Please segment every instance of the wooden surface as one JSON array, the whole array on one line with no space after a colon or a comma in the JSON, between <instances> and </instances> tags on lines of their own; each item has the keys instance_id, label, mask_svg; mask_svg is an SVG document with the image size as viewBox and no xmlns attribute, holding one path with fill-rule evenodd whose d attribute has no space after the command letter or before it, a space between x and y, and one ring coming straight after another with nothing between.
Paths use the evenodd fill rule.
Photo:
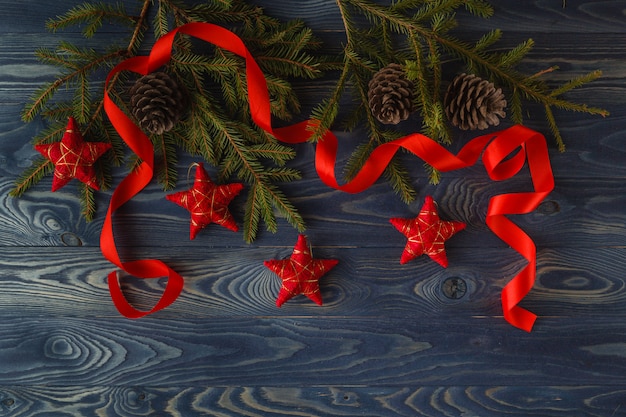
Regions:
<instances>
[{"instance_id":1,"label":"wooden surface","mask_svg":"<svg viewBox=\"0 0 626 417\"><path fill-rule=\"evenodd\" d=\"M381 182L362 194L348 195L325 188L312 171L312 147L301 144L295 165L306 173L303 181L284 187L305 218L316 256L340 259L339 265L322 280L323 308L300 296L277 309L274 304L280 282L263 264L264 260L289 256L298 233L283 221L277 234L264 233L250 246L238 234L213 226L189 242L187 213L165 200L158 186L153 185L125 208L119 218L119 242L126 257L153 256L166 260L187 279L181 298L167 310L141 320L122 319L110 301L105 277L112 267L102 256L97 245L108 194L99 194L99 218L90 224L80 219L74 184L52 194L49 177L19 200L7 196L12 182L36 155L29 140L42 124L23 124L18 117L24 102L37 85L56 76L55 70L37 63L32 52L39 46L54 46L59 38L44 32L44 20L74 6L73 0L2 2L0 45L0 411L0 416L434 416L626 416L626 120L624 113L626 5L625 1L495 0L496 16L487 22L460 16L463 30L472 33L498 27L505 31L504 46L532 36L538 46L523 65L532 72L557 64L556 81L601 68L606 76L568 96L611 111L609 119L558 113L568 150L560 155L550 141L556 188L536 213L514 218L538 245L538 280L523 305L541 317L530 335L507 324L501 317L500 290L525 263L483 224L489 196L525 186L525 181L490 182L480 167L445 174L439 186L428 185L417 162L414 173L420 198L407 207ZM398 262L405 240L388 222L388 218L414 216L428 193L439 202L442 217L467 221L468 227L447 244L450 266L445 270L424 256L402 267ZM277 18L301 17L335 48L342 42L336 6L332 0L261 1ZM151 306L165 283L157 281L129 282L126 289L138 306ZM314 105L331 84L321 81L301 86L302 101ZM442 288L447 278L464 279L468 293L456 300L445 297ZM533 118L528 125L547 133L541 118ZM241 198L231 205L237 219L242 219ZM340 135L347 149L358 140L357 136ZM180 173L183 178L190 160L181 159Z\"/></svg>"}]
</instances>

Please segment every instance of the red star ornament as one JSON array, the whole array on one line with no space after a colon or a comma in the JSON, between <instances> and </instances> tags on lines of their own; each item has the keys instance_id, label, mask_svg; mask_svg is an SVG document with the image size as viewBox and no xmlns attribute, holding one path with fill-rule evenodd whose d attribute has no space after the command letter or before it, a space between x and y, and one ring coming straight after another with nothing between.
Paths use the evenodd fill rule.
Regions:
<instances>
[{"instance_id":1,"label":"red star ornament","mask_svg":"<svg viewBox=\"0 0 626 417\"><path fill-rule=\"evenodd\" d=\"M427 196L418 216L412 219L394 218L389 219L395 228L406 236L408 240L400 260L400 264L404 264L415 258L425 254L445 268L448 266L448 262L444 245L445 241L466 227L465 223L457 221L444 221L440 219L437 210L436 204L431 196Z\"/></svg>"},{"instance_id":2,"label":"red star ornament","mask_svg":"<svg viewBox=\"0 0 626 417\"><path fill-rule=\"evenodd\" d=\"M190 240L194 239L199 231L210 224L215 223L233 231L238 231L238 227L232 215L228 209L228 205L239 193L243 188L243 184L239 183L234 183L222 185L217 185L212 182L202 163L198 163L196 169L194 183L193 187L189 190L167 195L166 199L177 204L186 209L191 213L190 233Z\"/></svg>"},{"instance_id":3,"label":"red star ornament","mask_svg":"<svg viewBox=\"0 0 626 417\"><path fill-rule=\"evenodd\" d=\"M35 145L35 149L39 152L47 159L53 162L55 166L52 185L53 192L59 189L68 183L71 179L76 178L94 189L99 189L93 165L97 159L103 155L107 150L111 148L111 144L102 142L85 142L82 135L78 129L75 119L70 116L62 141L50 144Z\"/></svg>"},{"instance_id":4,"label":"red star ornament","mask_svg":"<svg viewBox=\"0 0 626 417\"><path fill-rule=\"evenodd\" d=\"M337 265L338 260L332 259L316 259L312 257L311 250L304 235L299 235L298 239L292 254L289 259L264 261L264 265L278 275L282 280L282 286L279 292L276 302L277 307L281 307L282 304L297 295L303 294L313 301L318 305L322 305L322 299L319 287L319 279Z\"/></svg>"}]
</instances>

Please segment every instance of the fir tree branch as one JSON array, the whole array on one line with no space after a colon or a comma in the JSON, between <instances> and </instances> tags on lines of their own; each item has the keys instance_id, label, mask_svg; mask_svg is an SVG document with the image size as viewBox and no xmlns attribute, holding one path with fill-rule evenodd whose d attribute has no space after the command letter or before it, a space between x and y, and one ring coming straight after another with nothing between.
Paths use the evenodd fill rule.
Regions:
<instances>
[{"instance_id":1,"label":"fir tree branch","mask_svg":"<svg viewBox=\"0 0 626 417\"><path fill-rule=\"evenodd\" d=\"M81 213L85 219L85 220L89 222L93 220L95 216L97 208L96 205L94 192L92 188L82 182L80 185L81 203Z\"/></svg>"},{"instance_id":2,"label":"fir tree branch","mask_svg":"<svg viewBox=\"0 0 626 417\"><path fill-rule=\"evenodd\" d=\"M104 65L108 65L113 60L117 60L126 56L125 51L116 51L102 56L97 59L74 71L66 74L53 82L45 85L34 93L22 112L22 120L25 122L30 122L43 110L48 102L62 85L79 77L83 74L93 71Z\"/></svg>"},{"instance_id":3,"label":"fir tree branch","mask_svg":"<svg viewBox=\"0 0 626 417\"><path fill-rule=\"evenodd\" d=\"M15 197L19 197L25 193L31 186L39 181L54 170L54 165L49 160L42 158L38 158L31 166L24 171L20 177L16 180L14 188L9 193L10 196Z\"/></svg>"},{"instance_id":4,"label":"fir tree branch","mask_svg":"<svg viewBox=\"0 0 626 417\"><path fill-rule=\"evenodd\" d=\"M84 23L83 34L86 38L91 38L102 25L105 19L118 22L127 25L132 25L136 22L126 12L122 3L111 4L99 2L95 3L86 2L76 6L61 16L51 19L46 22L46 28L53 32L72 26Z\"/></svg>"},{"instance_id":5,"label":"fir tree branch","mask_svg":"<svg viewBox=\"0 0 626 417\"><path fill-rule=\"evenodd\" d=\"M250 227L244 227L245 240L250 241L256 237L259 221L263 220L268 230L276 231L275 209L300 231L304 230L304 221L295 208L275 183L293 181L300 178L299 172L284 165L295 156L293 149L277 143L275 139L253 127L248 109L244 61L217 47L213 57L196 54L188 37L179 36L174 40L176 52L169 66L171 71L192 94L188 117L167 134L151 137L158 161L156 177L167 188L174 188L176 181L177 148L181 148L195 155L202 155L212 164L222 168L222 174L236 175L252 185L251 208L246 214ZM100 3L85 3L71 9L65 14L48 22L48 27L54 31L78 24L83 25L83 35L88 38L93 37L105 21L131 23L132 31L125 47L109 52L98 52L62 40L55 50L40 49L37 53L41 61L65 70L58 79L42 87L24 108L23 117L27 122L39 114L50 119L51 125L34 139L40 142L52 142L60 139L64 130L63 124L52 120L73 116L80 122L82 134L111 142L114 151L102 160L105 165L99 174L103 188L110 180L110 164L120 165L126 157L123 143L104 115L103 100L92 100L91 77L98 68L115 65L120 60L136 56L148 27L146 22L153 0L142 0L138 16L128 15L122 5L111 6ZM273 115L286 119L299 110L299 103L288 78L313 78L321 75L320 66L331 66L326 58L318 60L311 52L321 46L310 29L298 21L283 23L264 14L262 10L241 0L218 0L190 6L179 0L159 0L153 27L157 38L168 32L172 27L195 21L212 21L220 24L231 23L254 52L266 74ZM128 114L126 84L128 76L118 72L110 81L107 93ZM50 162L42 161L27 171L13 192L20 194L54 168ZM95 213L95 199L92 191L83 187L80 194L84 217L91 219ZM70 102L58 101L50 105L55 94L63 84L75 91ZM129 157L129 169L133 171L139 162L134 154ZM221 105L225 101L231 113L224 113ZM217 82L207 84L204 78L208 75ZM219 91L208 89L206 85L219 85Z\"/></svg>"},{"instance_id":6,"label":"fir tree branch","mask_svg":"<svg viewBox=\"0 0 626 417\"><path fill-rule=\"evenodd\" d=\"M501 30L490 30L473 44L456 39L450 32L457 24L455 17L456 9L463 7L472 14L484 18L495 13L490 4L483 0L438 0L434 1L412 0L395 0L390 4L368 0L335 0L343 23L346 40L342 53L343 66L330 97L312 111L312 119L320 121L314 127L322 131L329 129L337 117L340 96L349 89L359 102L346 123L349 128L356 128L359 117L370 133L366 143L357 147L349 161L348 173L352 175L360 169L374 145L382 139L381 133L369 116L367 95L362 94L368 83L357 74L360 67L369 65L365 58L372 60L379 68L390 63L406 63L406 73L415 84L415 103L421 117L423 133L444 143L450 143L452 135L444 110L442 87L445 61L441 60L444 53L461 59L472 72L479 72L511 93L509 98L510 118L517 123L523 122L522 100L534 101L545 106L547 122L561 150L564 145L552 108L606 116L606 110L572 102L559 97L563 93L592 81L601 75L598 71L578 77L552 90L539 77L555 68L529 77L522 74L514 68L528 55L535 43L529 39L502 53L488 51L502 36ZM436 184L440 174L431 167L427 167L431 181ZM367 18L367 26L353 19L353 14L359 14ZM313 138L321 138L321 132L317 132ZM393 189L404 189L396 184Z\"/></svg>"}]
</instances>

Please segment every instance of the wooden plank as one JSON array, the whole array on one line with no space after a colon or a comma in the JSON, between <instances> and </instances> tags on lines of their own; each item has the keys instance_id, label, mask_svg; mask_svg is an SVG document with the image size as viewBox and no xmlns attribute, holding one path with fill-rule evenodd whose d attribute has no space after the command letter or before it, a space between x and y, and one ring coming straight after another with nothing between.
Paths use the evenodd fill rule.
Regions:
<instances>
[{"instance_id":1,"label":"wooden plank","mask_svg":"<svg viewBox=\"0 0 626 417\"><path fill-rule=\"evenodd\" d=\"M506 386L563 385L623 385L626 368L624 330L621 321L575 318L546 319L530 334L513 328L500 320L464 317L421 320L411 317L332 318L320 319L307 317L267 318L154 319L130 320L119 318L41 318L6 315L0 325L0 343L3 359L0 365L0 386L99 386L104 385L169 387L174 386L318 386L412 386L473 385Z\"/></svg>"},{"instance_id":2,"label":"wooden plank","mask_svg":"<svg viewBox=\"0 0 626 417\"><path fill-rule=\"evenodd\" d=\"M439 185L427 185L423 178L416 184L419 194L415 202L407 206L382 181L366 192L354 195L332 190L321 183L315 174L309 172L303 180L282 187L303 216L314 245L377 247L395 247L402 244L402 236L388 223L391 217L413 217L417 215L426 195L432 195L438 203L441 219L466 221L468 227L449 241L450 247L504 247L504 243L490 231L485 222L489 199L497 194L532 190L526 179L492 182L486 176L465 178L445 176ZM560 247L625 246L626 238L623 229L626 219L625 206L626 186L621 179L556 178L556 189L534 213L514 217L514 221L535 240L538 247ZM8 197L14 179L0 179L0 246L98 246L100 232L109 193L98 193L99 215L95 221L87 223L81 218L76 181L55 193L49 191L51 178L47 178L20 198ZM155 183L121 209L115 218L117 243L121 247L156 247L173 244L189 249L201 247L247 247L240 232L235 233L216 225L208 225L193 241L189 241L189 212L164 199L166 194ZM296 231L281 218L277 234L262 231L252 246L288 246L295 242ZM245 189L229 207L237 221L241 224L246 193ZM189 187L182 171L180 190Z\"/></svg>"},{"instance_id":3,"label":"wooden plank","mask_svg":"<svg viewBox=\"0 0 626 417\"><path fill-rule=\"evenodd\" d=\"M229 317L270 317L311 316L323 321L325 317L412 317L425 320L441 317L489 316L499 318L501 314L500 291L526 263L508 249L448 249L450 266L445 270L425 256L404 265L398 264L403 245L394 248L350 248L324 247L314 248L316 257L339 259L339 264L319 282L325 306L319 307L303 296L294 298L280 308L274 305L280 286L279 278L262 265L264 260L285 258L291 254L291 247L236 249L209 249L202 251L170 247L152 254L161 257L186 278L184 291L176 302L155 317L166 319ZM18 311L25 316L66 317L120 317L110 299L106 279L107 274L114 269L95 248L37 248L35 256L31 248L5 248L0 251L0 310L3 316L11 316ZM538 280L523 305L542 317L571 317L604 319L608 316L626 316L625 263L624 248L580 248L576 249L547 249L540 251L538 259ZM126 277L123 281L126 296L140 309L147 309L156 303L165 285L165 280L136 280ZM467 292L451 299L444 292L449 279L463 280Z\"/></svg>"},{"instance_id":4,"label":"wooden plank","mask_svg":"<svg viewBox=\"0 0 626 417\"><path fill-rule=\"evenodd\" d=\"M605 105L609 102L619 106L620 76L620 59L619 52L624 46L624 37L618 34L607 33L582 36L578 33L556 35L550 34L536 34L533 38L536 44L532 51L520 64L523 70L531 74L557 64L560 69L544 76L546 80L553 82L564 81L574 76L598 69L602 69L605 77L577 91L595 90L602 89L602 94L569 93L570 96L579 97L592 105ZM0 55L7 58L0 63L0 73L2 77L0 92L7 95L7 100L2 104L11 103L20 104L44 80L53 80L59 74L55 67L42 64L35 57L35 50L42 47L54 48L62 39L98 49L102 48L102 41L92 39L86 40L76 33L63 33L41 35L40 31L28 34L0 33ZM320 80L301 82L295 80L295 85L303 91L304 110L318 103L310 103L306 98L314 95L307 92L317 93L330 90L333 86L332 79L326 78ZM341 48L342 35L338 33L325 38L324 53L340 52ZM511 36L503 39L498 45L499 48L510 48L527 38L520 35ZM109 46L115 44L125 45L125 36L115 34L105 33ZM460 68L457 61L452 61L443 68L451 78L455 71ZM464 33L463 38L469 40L480 37L481 33ZM147 54L153 44L147 39L142 53ZM30 82L33 86L28 88Z\"/></svg>"},{"instance_id":5,"label":"wooden plank","mask_svg":"<svg viewBox=\"0 0 626 417\"><path fill-rule=\"evenodd\" d=\"M366 412L369 417L401 416L412 417L472 416L488 417L541 415L546 417L595 416L623 416L626 391L622 385L604 386L397 386L362 387L323 386L316 387L278 387L274 386L252 387L231 386L225 387L195 387L181 386L161 388L148 386L122 387L100 386L68 386L0 387L0 416L3 412L15 417L20 417L54 412L58 415L84 416L97 415L104 417L127 417L153 415L179 417L194 415L239 416L297 415L304 417L340 416L344 417L361 416Z\"/></svg>"},{"instance_id":6,"label":"wooden plank","mask_svg":"<svg viewBox=\"0 0 626 417\"><path fill-rule=\"evenodd\" d=\"M625 31L622 19L622 5L618 2L601 2L590 0L543 1L523 2L512 0L498 0L488 2L495 8L494 16L489 19L481 19L465 13L460 9L458 15L461 27L465 30L475 30L484 31L486 27L499 27L506 31L514 31L530 33L546 32L551 33L569 32L576 33L621 33ZM341 17L334 2L322 0L305 0L298 3L297 15L311 25L325 29L334 29L341 26ZM255 0L255 3L262 5L268 13L284 19L293 18L295 10L292 3L267 0Z\"/></svg>"},{"instance_id":7,"label":"wooden plank","mask_svg":"<svg viewBox=\"0 0 626 417\"><path fill-rule=\"evenodd\" d=\"M487 25L500 27L507 31L534 33L546 32L597 33L623 33L622 8L619 2L600 2L592 0L580 0L521 2L512 0L490 1L495 10L494 16L487 20L470 16L461 10L458 14L462 27L466 30L476 30L483 31ZM3 7L3 14L0 18L0 23L5 33L22 33L45 32L44 25L47 19L63 14L72 7L76 6L76 2L69 0L60 0L53 3L46 3L44 8L41 2L35 1L16 3L7 2ZM324 0L299 0L296 11L293 3L286 1L264 0L255 0L251 2L263 6L267 13L284 20L296 18L304 19L308 24L322 30L341 28L341 16L335 3ZM139 11L137 2L128 0L123 2L130 11ZM77 31L73 27L69 31Z\"/></svg>"},{"instance_id":8,"label":"wooden plank","mask_svg":"<svg viewBox=\"0 0 626 417\"><path fill-rule=\"evenodd\" d=\"M626 416L624 307L626 163L623 71L624 29L621 2L575 1L494 1L496 16L488 22L459 14L463 36L476 36L494 26L505 30L504 48L532 35L538 45L522 66L530 73L557 64L562 70L549 75L552 84L600 67L606 76L567 97L610 109L612 116L606 120L573 113L557 113L569 151L563 155L550 150L558 186L538 212L513 218L538 243L538 281L522 305L541 316L531 335L510 327L501 317L500 290L525 263L485 227L484 217L490 195L527 188L525 177L500 184L489 182L481 166L445 175L439 186L427 185L419 161L406 157L421 197L412 206L401 203L382 182L358 196L332 191L321 184L312 169L313 146L297 146L299 157L291 164L304 170L305 180L284 187L307 220L316 256L340 259L340 264L322 280L323 308L300 296L278 309L273 305L280 283L262 264L263 260L289 256L297 233L283 221L278 234L262 233L254 244L245 246L239 234L211 226L194 241L188 241L188 213L163 199L164 194L155 184L121 210L116 220L120 249L130 258L153 255L164 258L187 278L182 296L171 308L148 318L134 321L120 317L109 298L105 275L114 268L100 254L97 241L109 193L98 193L99 219L89 225L80 218L74 183L58 193L50 193L48 178L21 199L6 197L12 180L37 156L28 139L42 127L39 121L25 126L18 118L23 102L41 82L55 78L54 69L37 63L32 53L37 46L54 45L60 38L80 40L75 29L53 36L44 31L43 20L77 5L75 1L63 0L43 6L41 2L7 4L0 19L0 127L0 346L0 416L62 415L109 416L171 415L434 416ZM444 270L424 256L403 267L397 262L405 239L389 225L388 218L414 216L428 193L439 201L442 217L468 221L468 228L449 241L450 268ZM324 51L339 49L343 38L336 4L325 0L301 0L297 11L328 43ZM163 280L138 281L125 277L125 291L140 308L152 305L165 284ZM334 84L326 80L297 84L307 114ZM286 19L296 15L292 1L259 0L269 11ZM468 292L459 299L448 299L443 291L447 279L463 279ZM339 167L364 134L340 134L343 149ZM528 116L528 126L547 132L543 116L532 106ZM94 45L106 46L119 31L107 28ZM180 189L184 189L190 158L180 158ZM231 207L237 219L242 219L243 194ZM460 134L451 149L458 149L471 135ZM459 68L453 62L445 70L451 75Z\"/></svg>"}]
</instances>

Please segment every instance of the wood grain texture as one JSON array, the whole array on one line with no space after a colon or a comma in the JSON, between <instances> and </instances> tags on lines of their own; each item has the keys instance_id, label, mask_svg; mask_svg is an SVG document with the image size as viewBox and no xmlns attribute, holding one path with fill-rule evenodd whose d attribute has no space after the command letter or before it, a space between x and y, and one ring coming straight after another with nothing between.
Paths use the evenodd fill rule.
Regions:
<instances>
[{"instance_id":1,"label":"wood grain texture","mask_svg":"<svg viewBox=\"0 0 626 417\"><path fill-rule=\"evenodd\" d=\"M181 417L194 416L268 416L291 415L318 417L332 416L351 417L361 416L376 417L394 416L455 417L460 415L469 417L532 416L622 416L626 390L619 386L550 386L546 387L524 386L462 386L404 387L400 386L358 387L325 386L315 387L242 387L238 386L218 387L121 387L95 386L87 388L79 386L18 388L0 387L0 416L24 417L54 409L55 416L88 417L97 409L98 416L108 417L163 416Z\"/></svg>"},{"instance_id":2,"label":"wood grain texture","mask_svg":"<svg viewBox=\"0 0 626 417\"><path fill-rule=\"evenodd\" d=\"M403 245L393 248L343 248L333 247L313 248L316 257L339 259L339 264L319 282L325 306L317 306L305 297L296 297L279 309L274 305L281 283L276 275L262 265L264 260L288 257L292 251L288 247L235 249L212 249L202 253L183 249L154 252L186 278L185 288L176 303L157 315L162 318L267 317L311 316L321 319L339 317L411 317L422 320L444 320L464 316L501 317L500 291L526 263L506 250L466 249L448 249L450 268L444 269L424 256L406 265L398 264ZM32 257L33 249L3 248L0 259L0 313L9 316L18 309L25 315L56 317L114 317L118 315L110 300L105 276L114 269L94 248L37 248L38 257ZM564 249L544 249L538 253L538 279L523 305L543 317L576 317L600 320L606 316L620 317L626 313L626 279L621 272L626 268L625 248ZM124 276L122 280L127 297L139 308L147 309L156 303L165 286L166 280L137 280ZM468 292L458 300L445 296L444 286L448 278L463 279Z\"/></svg>"},{"instance_id":3,"label":"wood grain texture","mask_svg":"<svg viewBox=\"0 0 626 417\"><path fill-rule=\"evenodd\" d=\"M496 184L487 178L445 178L436 186L420 181L416 184L419 194L413 203L406 205L382 182L362 194L352 195L327 189L312 172L305 179L283 187L303 216L307 225L307 232L318 246L375 247L397 247L402 244L402 236L388 223L391 217L416 217L426 195L432 195L438 203L441 217L448 220L459 220L467 223L468 227L448 242L449 247L471 248L478 246L488 248L503 248L505 244L490 231L485 222L489 201L494 195L532 190L525 177ZM626 184L622 179L585 179L557 178L555 190L534 213L514 217L514 222L533 238L539 248L561 247L626 246L625 224ZM70 183L65 190L54 193L44 189L50 186L49 178L19 199L8 196L13 180L0 180L0 245L5 246L98 246L103 213L107 206L106 195L100 193L98 200L101 217L87 224L80 216L80 204L73 192L77 185ZM279 231L275 234L262 231L258 240L251 245L245 245L241 232L236 233L213 224L202 230L193 242L189 240L189 213L164 199L167 194L154 184L116 214L116 235L119 244L129 256L136 246L155 247L166 245L173 239L182 247L192 249L228 247L290 246L295 242L297 232L282 219L279 223ZM240 225L243 219L242 205L248 190L244 190L229 207ZM183 178L180 191L188 187Z\"/></svg>"},{"instance_id":4,"label":"wood grain texture","mask_svg":"<svg viewBox=\"0 0 626 417\"><path fill-rule=\"evenodd\" d=\"M273 386L310 387L319 386L440 386L444 385L539 386L622 385L626 362L623 324L582 319L544 319L532 334L522 334L499 319L460 317L452 321L399 319L381 317L320 319L313 317L263 318L157 319L151 318L135 321L118 318L95 320L87 318L27 318L17 316L5 318L0 325L0 344L4 360L0 365L0 385L64 387L68 385L91 386L109 385L130 387L141 386L169 387L174 386Z\"/></svg>"},{"instance_id":5,"label":"wood grain texture","mask_svg":"<svg viewBox=\"0 0 626 417\"><path fill-rule=\"evenodd\" d=\"M548 75L551 85L599 68L605 73L601 79L570 94L568 98L608 109L613 114L607 119L562 112L556 114L567 145L567 153L556 153L539 108L530 105L525 123L547 135L557 187L535 213L512 217L534 240L538 249L538 280L523 305L541 317L530 335L510 327L501 317L500 291L525 262L486 228L485 215L491 195L531 189L527 175L497 184L488 179L481 165L445 174L439 186L427 184L421 162L408 154L402 157L412 172L419 199L409 206L401 202L382 181L362 194L350 195L327 189L313 170L314 145L298 145L292 165L302 171L304 180L282 186L305 218L315 257L340 259L339 265L320 281L325 306L320 307L301 296L276 309L279 279L262 265L264 260L289 256L298 233L281 220L278 234L263 232L255 243L246 246L240 234L212 225L190 242L188 212L164 200L164 192L154 183L120 211L114 223L123 258L162 257L186 278L183 294L170 308L141 321L121 318L109 299L106 276L113 268L99 252L99 233L110 192L97 193L100 210L94 223L82 221L75 183L51 194L49 177L19 199L7 196L14 179L36 156L29 139L43 127L39 120L26 125L18 119L23 104L37 86L56 77L56 70L35 60L33 50L66 39L103 49L128 34L113 27L91 41L82 41L76 28L53 35L45 32L44 21L78 4L74 0L0 2L0 271L0 417L217 416L429 416L497 417L506 416L611 417L626 416L626 232L626 120L624 54L624 1L566 0L493 0L496 16L485 21L460 13L458 35L472 40L491 28L503 28L502 49L531 36L537 45L521 66L529 74L557 64L561 70ZM469 227L446 243L451 266L445 270L424 256L404 266L398 261L406 239L389 224L389 217L415 217L425 196L433 194L443 218L466 221ZM253 0L277 18L303 18L326 43L325 51L339 51L344 40L336 3L324 0L281 0ZM155 303L166 282L123 277L124 291L140 309ZM332 73L329 79L295 84L306 115L333 87ZM341 143L337 173L365 134L358 130L352 133L337 132ZM463 279L468 292L452 300L443 293L448 278ZM179 191L189 186L185 176L194 159L181 155ZM450 150L455 152L475 134L461 132ZM245 191L230 207L240 222ZM446 76L459 70L458 61L450 60ZM414 119L405 127L413 132L421 121ZM117 184L126 171L113 172ZM140 2L124 0L133 11Z\"/></svg>"},{"instance_id":6,"label":"wood grain texture","mask_svg":"<svg viewBox=\"0 0 626 417\"><path fill-rule=\"evenodd\" d=\"M624 33L623 19L624 5L622 1L567 0L564 7L564 1L542 0L522 1L510 0L490 1L495 10L494 16L487 20L478 19L467 14L462 11L458 13L461 26L466 30L482 31L489 26L505 28L507 32L542 33ZM328 30L336 30L341 24L340 15L335 4L324 0L307 0L298 5L298 17L303 19L313 26ZM277 16L285 18L294 18L293 5L289 3L269 0L255 0L255 3L262 5L267 11Z\"/></svg>"}]
</instances>

